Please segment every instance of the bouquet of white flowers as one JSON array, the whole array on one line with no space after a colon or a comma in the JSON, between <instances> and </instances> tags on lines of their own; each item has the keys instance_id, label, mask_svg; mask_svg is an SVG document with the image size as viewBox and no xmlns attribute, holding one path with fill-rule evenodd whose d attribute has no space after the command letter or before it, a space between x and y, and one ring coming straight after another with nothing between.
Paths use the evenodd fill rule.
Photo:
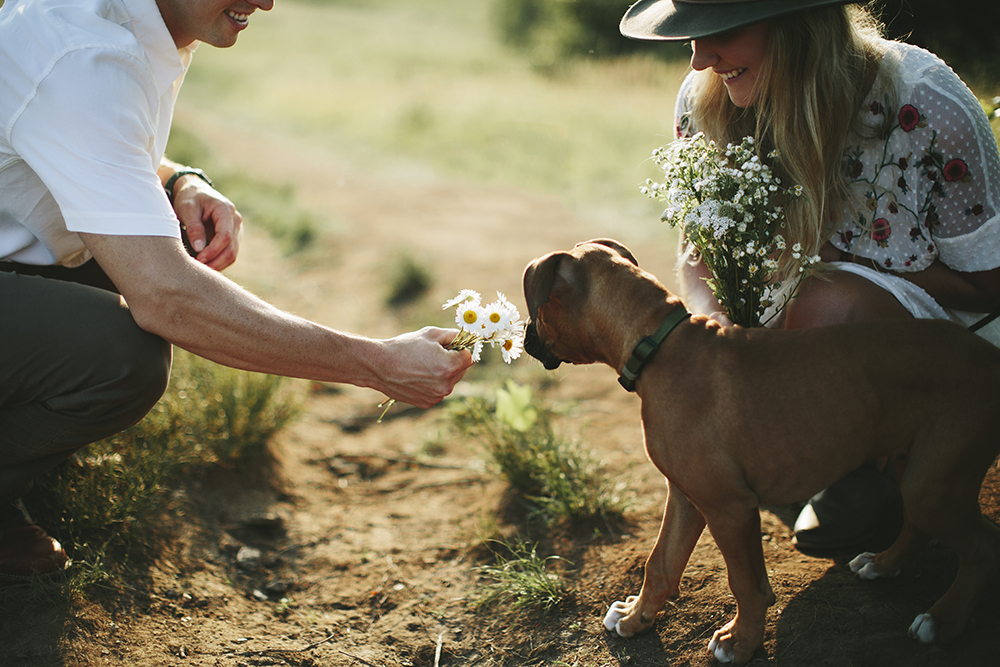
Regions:
<instances>
[{"instance_id":1,"label":"bouquet of white flowers","mask_svg":"<svg viewBox=\"0 0 1000 667\"><path fill-rule=\"evenodd\" d=\"M484 344L489 343L491 347L500 347L504 362L509 363L519 357L523 349L525 330L517 309L502 293L497 292L498 300L482 306L480 293L470 290L462 290L456 297L443 304L442 309L457 306L455 320L460 332L447 349L471 349L473 362L479 361Z\"/></svg>"},{"instance_id":2,"label":"bouquet of white flowers","mask_svg":"<svg viewBox=\"0 0 1000 667\"><path fill-rule=\"evenodd\" d=\"M801 186L784 187L769 165L756 154L753 137L745 137L739 145L728 144L723 152L699 132L693 138L680 140L653 151L653 160L665 174L662 184L649 179L640 190L649 197L667 202L661 220L681 229L711 273L707 283L733 323L746 327L763 326L787 305L808 269L819 261L819 257L804 254L799 243L790 247L791 257L799 263L797 279L790 289L776 280L777 258L786 248L786 241L779 232L785 225L785 204L802 195ZM776 306L767 321L761 322L766 309ZM776 164L778 156L773 152L767 158Z\"/></svg>"},{"instance_id":3,"label":"bouquet of white flowers","mask_svg":"<svg viewBox=\"0 0 1000 667\"><path fill-rule=\"evenodd\" d=\"M481 305L481 295L473 290L461 290L457 296L443 304L442 310L457 306L455 319L460 331L446 349L453 350L471 350L473 362L479 362L484 345L488 343L492 347L500 347L504 361L509 364L522 354L525 334L525 323L520 318L519 311L501 292L497 292L497 300L485 305ZM377 421L381 422L389 408L396 402L391 398L378 405L384 409Z\"/></svg>"}]
</instances>

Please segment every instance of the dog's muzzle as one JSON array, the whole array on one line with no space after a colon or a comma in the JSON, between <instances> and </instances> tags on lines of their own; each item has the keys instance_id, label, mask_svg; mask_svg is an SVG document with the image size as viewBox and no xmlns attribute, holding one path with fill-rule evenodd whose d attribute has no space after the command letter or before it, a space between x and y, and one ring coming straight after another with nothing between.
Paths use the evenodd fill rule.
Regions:
<instances>
[{"instance_id":1,"label":"dog's muzzle","mask_svg":"<svg viewBox=\"0 0 1000 667\"><path fill-rule=\"evenodd\" d=\"M545 369L550 370L556 369L563 361L552 354L539 337L534 322L529 320L526 326L524 349L528 354L542 363Z\"/></svg>"}]
</instances>

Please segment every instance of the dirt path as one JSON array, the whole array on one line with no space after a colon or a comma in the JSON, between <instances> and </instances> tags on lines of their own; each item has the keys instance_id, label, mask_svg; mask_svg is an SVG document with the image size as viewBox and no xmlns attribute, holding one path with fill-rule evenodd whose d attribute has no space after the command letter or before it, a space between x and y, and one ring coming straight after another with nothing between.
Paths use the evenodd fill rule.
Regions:
<instances>
[{"instance_id":1,"label":"dirt path","mask_svg":"<svg viewBox=\"0 0 1000 667\"><path fill-rule=\"evenodd\" d=\"M440 410L404 414L377 426L358 428L358 417L371 416L381 397L365 389L313 387L304 417L276 438L273 465L189 482L175 498L170 545L128 590L109 593L78 609L58 611L33 602L0 624L0 667L328 665L332 666L447 665L710 665L704 645L735 610L719 553L706 533L696 548L678 600L668 604L652 632L628 641L606 634L600 620L609 602L639 592L643 564L658 527L666 489L642 451L636 398L620 390L610 369L589 367L561 369L545 400L568 408L559 428L595 447L612 472L626 476L635 501L623 531L546 534L540 547L573 563L564 574L573 592L564 608L544 619L504 619L475 613L470 603L480 587L475 568L489 562L482 538L512 531L502 512L505 486L482 467L480 449L451 435ZM241 137L201 119L182 117L179 122L209 137L232 160L259 175L297 183L303 204L330 213L338 224L323 241L330 254L303 267L283 258L270 240L251 229L232 277L282 307L339 328L385 336L399 332L400 322L379 306L387 254L401 247L434 267L436 281L427 302L439 303L463 288L504 291L520 304L520 272L530 258L596 236L615 236L631 246L643 265L662 277L669 275L671 249L666 239L624 219L608 228L568 211L555 198L398 175L392 184L351 174L322 152L265 137ZM754 665L994 665L1000 645L999 581L993 580L966 635L950 649L922 647L906 638L906 627L946 588L955 569L951 555L932 547L897 580L859 583L840 559L809 558L794 550L784 517L765 511L762 530L770 577L779 600L770 613L766 642ZM460 391L475 392L492 385L502 372L485 367L471 371ZM508 371L523 381L539 381L544 372L527 358ZM995 470L986 499L996 520L999 491ZM439 449L435 458L415 458L429 444Z\"/></svg>"}]
</instances>

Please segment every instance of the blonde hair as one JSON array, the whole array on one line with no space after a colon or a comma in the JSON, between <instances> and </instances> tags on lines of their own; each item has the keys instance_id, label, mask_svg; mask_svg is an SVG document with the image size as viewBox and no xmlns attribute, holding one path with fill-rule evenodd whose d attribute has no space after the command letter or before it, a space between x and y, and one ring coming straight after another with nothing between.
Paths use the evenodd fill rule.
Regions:
<instances>
[{"instance_id":1,"label":"blonde hair","mask_svg":"<svg viewBox=\"0 0 1000 667\"><path fill-rule=\"evenodd\" d=\"M771 24L767 51L756 79L754 94L757 103L745 110L733 104L722 80L709 69L698 73L693 93L692 114L695 126L719 143L739 142L742 137L753 134L762 157L777 147L780 161L778 171L786 185L801 185L805 196L789 204L787 211L787 239L800 243L807 254L816 254L842 219L845 209L852 201L843 165L845 143L868 92L883 53L881 25L868 10L854 5L823 7L775 19ZM779 260L779 274L786 275L796 268L787 255Z\"/></svg>"}]
</instances>

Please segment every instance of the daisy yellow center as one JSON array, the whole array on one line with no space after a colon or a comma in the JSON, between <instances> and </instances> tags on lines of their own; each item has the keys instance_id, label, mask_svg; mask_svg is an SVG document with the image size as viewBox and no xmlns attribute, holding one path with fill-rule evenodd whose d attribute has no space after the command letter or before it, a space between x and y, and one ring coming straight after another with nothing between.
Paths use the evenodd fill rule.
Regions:
<instances>
[{"instance_id":1,"label":"daisy yellow center","mask_svg":"<svg viewBox=\"0 0 1000 667\"><path fill-rule=\"evenodd\" d=\"M513 346L513 340L509 339L505 341L504 342L502 346L505 350L510 351L512 351L511 350Z\"/></svg>"},{"instance_id":2,"label":"daisy yellow center","mask_svg":"<svg viewBox=\"0 0 1000 667\"><path fill-rule=\"evenodd\" d=\"M500 322L501 317L499 313L491 313L489 317L490 321L495 324Z\"/></svg>"},{"instance_id":3,"label":"daisy yellow center","mask_svg":"<svg viewBox=\"0 0 1000 667\"><path fill-rule=\"evenodd\" d=\"M464 321L468 324L472 324L476 322L477 318L477 314L472 310L467 310L463 316Z\"/></svg>"}]
</instances>

